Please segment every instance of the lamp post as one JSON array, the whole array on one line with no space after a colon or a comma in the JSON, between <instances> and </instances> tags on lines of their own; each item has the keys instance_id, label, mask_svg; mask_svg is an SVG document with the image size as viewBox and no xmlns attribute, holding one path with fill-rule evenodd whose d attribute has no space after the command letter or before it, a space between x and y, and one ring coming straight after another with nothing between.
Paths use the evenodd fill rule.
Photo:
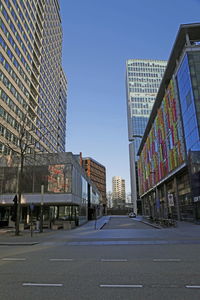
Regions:
<instances>
[{"instance_id":1,"label":"lamp post","mask_svg":"<svg viewBox=\"0 0 200 300\"><path fill-rule=\"evenodd\" d=\"M44 197L44 186L42 183L41 188L41 200L40 215L40 233L43 232L43 211Z\"/></svg>"}]
</instances>

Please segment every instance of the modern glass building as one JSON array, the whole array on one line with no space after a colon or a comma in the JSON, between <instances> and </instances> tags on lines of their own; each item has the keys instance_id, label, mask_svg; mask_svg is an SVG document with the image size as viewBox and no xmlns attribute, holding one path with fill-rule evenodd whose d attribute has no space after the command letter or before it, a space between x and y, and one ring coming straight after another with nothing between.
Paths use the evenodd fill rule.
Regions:
<instances>
[{"instance_id":1,"label":"modern glass building","mask_svg":"<svg viewBox=\"0 0 200 300\"><path fill-rule=\"evenodd\" d=\"M137 213L137 169L137 154L142 137L144 132L156 97L166 66L167 62L162 60L151 60L135 59L131 59L126 61L126 80L127 102L128 135L129 141L130 168L131 190L132 200L134 207L134 212Z\"/></svg>"},{"instance_id":2,"label":"modern glass building","mask_svg":"<svg viewBox=\"0 0 200 300\"><path fill-rule=\"evenodd\" d=\"M67 82L62 67L62 33L59 0L40 0L34 1L10 0L0 1L0 10L1 26L0 30L1 54L1 65L0 78L1 82L0 91L0 154L12 154L13 151L17 151L22 143L28 146L26 152L30 153L34 151L39 152L65 152L66 122Z\"/></svg>"},{"instance_id":3,"label":"modern glass building","mask_svg":"<svg viewBox=\"0 0 200 300\"><path fill-rule=\"evenodd\" d=\"M31 154L26 156L24 161L23 176L23 180L21 183L21 207L20 222L29 228L31 214L34 219L34 223L41 218L41 208L42 206L43 220L44 225L52 228L51 224L63 226L63 221L76 221L76 225L82 224L88 221L88 216L90 209L94 209L97 215L101 213L102 209L100 205L101 201L101 194L86 174L83 168L81 167L76 155L69 152L65 153L53 153ZM15 198L18 182L18 174L19 156L0 156L0 174L4 175L0 179L0 226L14 226L12 221L13 205L13 199Z\"/></svg>"},{"instance_id":4,"label":"modern glass building","mask_svg":"<svg viewBox=\"0 0 200 300\"><path fill-rule=\"evenodd\" d=\"M192 24L181 25L170 56L164 77L159 89L158 94L149 119L138 153L140 157L138 163L140 194L143 204L143 210L144 214L154 217L160 217L165 218L169 215L180 220L193 220L200 221L200 23Z\"/></svg>"}]
</instances>

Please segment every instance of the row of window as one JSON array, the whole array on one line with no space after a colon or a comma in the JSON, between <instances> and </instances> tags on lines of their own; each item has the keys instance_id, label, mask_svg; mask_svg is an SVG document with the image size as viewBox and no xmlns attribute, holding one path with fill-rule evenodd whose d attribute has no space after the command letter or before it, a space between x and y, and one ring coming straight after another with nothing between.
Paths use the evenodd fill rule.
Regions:
<instances>
[{"instance_id":1,"label":"row of window","mask_svg":"<svg viewBox=\"0 0 200 300\"><path fill-rule=\"evenodd\" d=\"M55 82L52 82L50 78L42 71L41 73L40 80L40 87L39 91L42 98L44 99L46 98L48 102L48 106L50 102L51 104L51 113L56 116L58 112L58 107L57 109L58 104L58 100L59 94L58 94ZM42 70L42 67L41 68ZM58 77L58 74L57 75Z\"/></svg>"},{"instance_id":2,"label":"row of window","mask_svg":"<svg viewBox=\"0 0 200 300\"><path fill-rule=\"evenodd\" d=\"M0 73L0 78L3 83L8 90L10 90L10 91L18 102L21 104L24 109L28 110L28 105L27 103L21 96L15 88L11 83L7 77L1 72Z\"/></svg>"},{"instance_id":3,"label":"row of window","mask_svg":"<svg viewBox=\"0 0 200 300\"><path fill-rule=\"evenodd\" d=\"M0 123L0 130L1 136L5 137L7 141L11 142L13 144L18 147L19 147L19 139L12 133L6 128L2 125Z\"/></svg>"},{"instance_id":4,"label":"row of window","mask_svg":"<svg viewBox=\"0 0 200 300\"><path fill-rule=\"evenodd\" d=\"M10 65L5 59L2 55L1 60L1 61L3 65L7 71L11 76L17 85L26 97L29 98L30 95L28 91L21 81L18 76L12 69Z\"/></svg>"},{"instance_id":5,"label":"row of window","mask_svg":"<svg viewBox=\"0 0 200 300\"><path fill-rule=\"evenodd\" d=\"M148 67L152 67L165 68L166 66L166 61L155 62L151 61L153 62L148 61L150 62L144 61L132 61L132 62L131 64L129 60L128 62L128 66L133 66Z\"/></svg>"},{"instance_id":6,"label":"row of window","mask_svg":"<svg viewBox=\"0 0 200 300\"><path fill-rule=\"evenodd\" d=\"M20 122L19 124L16 119L11 116L8 112L4 110L4 108L0 106L0 116L11 126L19 132L20 132L21 128ZM8 140L17 146L19 146L19 138L18 138L12 133L3 126L1 126L5 128L3 129L2 130L2 135ZM32 144L32 145L36 144L36 140L32 137L28 131L26 131L25 136L26 137L26 141ZM27 123L29 122L29 121L26 117ZM24 121L25 119L25 114L24 116ZM25 124L24 125L25 127Z\"/></svg>"},{"instance_id":7,"label":"row of window","mask_svg":"<svg viewBox=\"0 0 200 300\"><path fill-rule=\"evenodd\" d=\"M25 73L23 69L17 61L16 59L13 59L13 63L17 70L18 70L18 75L19 73L25 82L26 82L27 86L31 87L30 86L30 81ZM0 60L3 65L6 66L7 62L3 56L3 55L0 54Z\"/></svg>"},{"instance_id":8,"label":"row of window","mask_svg":"<svg viewBox=\"0 0 200 300\"><path fill-rule=\"evenodd\" d=\"M148 103L151 102L151 103L155 101L155 97L131 97L131 101L134 102L143 102L141 103L146 102Z\"/></svg>"},{"instance_id":9,"label":"row of window","mask_svg":"<svg viewBox=\"0 0 200 300\"><path fill-rule=\"evenodd\" d=\"M45 128L48 128L48 139L47 140L45 136L44 140L45 144L46 144L50 147L51 146L49 142L50 141L53 145L55 148L57 144L57 140L56 137L57 139L55 132L55 130L52 131L51 132L51 135L50 133L50 129L51 128L51 130L52 130L52 126L51 126L50 123L46 115L44 115L44 114L38 107L38 115L41 119L44 122L45 126L43 130L45 130ZM50 125L49 129L48 125L49 126Z\"/></svg>"},{"instance_id":10,"label":"row of window","mask_svg":"<svg viewBox=\"0 0 200 300\"><path fill-rule=\"evenodd\" d=\"M151 77L156 78L162 78L163 74L162 72L154 73L156 72L148 73L139 72L137 73L132 73L131 77L132 76L137 78L139 77L148 78L150 77L153 78Z\"/></svg>"},{"instance_id":11,"label":"row of window","mask_svg":"<svg viewBox=\"0 0 200 300\"><path fill-rule=\"evenodd\" d=\"M12 0L12 2L14 5L26 29L29 34L31 39L33 38L32 33L31 35L30 29L27 23L26 22L26 21L22 12L17 2L19 1L16 0ZM34 26L31 20L27 11L23 2L25 1L21 0L20 1L21 5L24 11L24 15L25 14L31 28L34 33ZM7 0L7 5L10 10L13 10L12 5L11 7L10 1Z\"/></svg>"},{"instance_id":12,"label":"row of window","mask_svg":"<svg viewBox=\"0 0 200 300\"><path fill-rule=\"evenodd\" d=\"M152 108L152 104L150 103L141 103L135 102L133 103L132 104L132 108Z\"/></svg>"},{"instance_id":13,"label":"row of window","mask_svg":"<svg viewBox=\"0 0 200 300\"><path fill-rule=\"evenodd\" d=\"M11 154L11 149L9 148L5 145L0 142L0 154L8 155Z\"/></svg>"},{"instance_id":14,"label":"row of window","mask_svg":"<svg viewBox=\"0 0 200 300\"><path fill-rule=\"evenodd\" d=\"M11 6L7 4L7 5L9 8L12 16L14 20L18 27L18 28L27 44L31 52L33 51L33 49L29 40L26 33L25 32L23 27L20 22L21 17L20 15L20 19L18 18L16 13L15 12L15 11ZM11 20L8 15L4 7L2 10L4 16L6 20L10 26L12 30L15 35L17 34L16 29L11 21ZM24 21L23 23L27 32L29 36L31 41L33 41L33 35L32 35L26 22Z\"/></svg>"},{"instance_id":15,"label":"row of window","mask_svg":"<svg viewBox=\"0 0 200 300\"><path fill-rule=\"evenodd\" d=\"M15 51L21 60L21 58L22 54L12 37L11 35L7 29L4 23L2 21L1 23L1 27L4 33L12 46L15 50ZM18 33L16 32L15 27L13 24L12 25L11 29L15 32L15 35L25 55L28 59L30 63L32 63L32 59L20 37Z\"/></svg>"},{"instance_id":16,"label":"row of window","mask_svg":"<svg viewBox=\"0 0 200 300\"><path fill-rule=\"evenodd\" d=\"M2 37L0 35L0 43L2 47L5 51L15 66L18 67L18 64L13 53L8 46ZM20 55L19 57L19 53L22 54L19 52L18 54L15 47L15 52L28 72L30 74L31 74L31 70L28 64L23 56L23 55Z\"/></svg>"},{"instance_id":17,"label":"row of window","mask_svg":"<svg viewBox=\"0 0 200 300\"><path fill-rule=\"evenodd\" d=\"M144 77L146 78L141 77L137 78L139 77L130 78L134 76L133 73L128 73L128 80L138 82L143 82L147 83L145 82L152 83L159 83L161 82L161 78L154 78Z\"/></svg>"},{"instance_id":18,"label":"row of window","mask_svg":"<svg viewBox=\"0 0 200 300\"><path fill-rule=\"evenodd\" d=\"M159 89L150 88L152 89L146 88L134 88L130 87L129 90L129 92L138 93L155 93L156 94L158 90Z\"/></svg>"},{"instance_id":19,"label":"row of window","mask_svg":"<svg viewBox=\"0 0 200 300\"><path fill-rule=\"evenodd\" d=\"M48 58L45 62L43 59L42 67L43 65L43 70L41 70L41 75L43 75L42 78L40 76L40 81L45 91L47 96L50 98L52 98L52 101L54 101L55 107L56 109L56 102L57 104L56 98L58 98L59 90L58 92L59 87L58 83L59 79L60 68L55 68L57 67L53 66L51 62L50 62ZM49 87L53 87L52 88L50 91Z\"/></svg>"},{"instance_id":20,"label":"row of window","mask_svg":"<svg viewBox=\"0 0 200 300\"><path fill-rule=\"evenodd\" d=\"M5 103L6 103L11 110L12 111L21 119L24 119L25 117L24 113L19 109L19 108L11 99L3 90L0 90L0 97L4 102ZM35 129L35 127L33 123L31 121L28 125L31 130L34 131ZM18 127L13 126L16 130L17 128Z\"/></svg>"},{"instance_id":21,"label":"row of window","mask_svg":"<svg viewBox=\"0 0 200 300\"><path fill-rule=\"evenodd\" d=\"M145 68L137 67L139 68L135 67L137 68L131 67L128 68L129 71L139 72L150 73L148 72L153 73L151 72L155 73L159 73L161 72L163 73L165 69L166 68L149 68L143 67Z\"/></svg>"},{"instance_id":22,"label":"row of window","mask_svg":"<svg viewBox=\"0 0 200 300\"><path fill-rule=\"evenodd\" d=\"M130 78L129 82L129 86L133 87L137 87L152 88L159 88L160 84L158 83L151 83L149 82L145 83L135 82L134 78Z\"/></svg>"},{"instance_id":23,"label":"row of window","mask_svg":"<svg viewBox=\"0 0 200 300\"><path fill-rule=\"evenodd\" d=\"M17 114L20 119L25 119L25 116L7 95L7 94L2 91L1 92L1 98L10 108L13 111ZM20 129L20 124L7 112L2 108L0 108L0 114L4 119L6 121L14 128L19 131ZM1 130L2 135L8 140L18 146L18 138L12 133L3 126ZM55 152L55 148L52 147L49 142L47 142L46 138L37 130L36 129L34 125L27 119L27 126L30 128L31 132L36 131L36 133L40 138L41 136L41 141L42 141L47 145ZM31 144L35 144L40 151L45 151L44 147L38 142L27 132L27 137L31 143Z\"/></svg>"},{"instance_id":24,"label":"row of window","mask_svg":"<svg viewBox=\"0 0 200 300\"><path fill-rule=\"evenodd\" d=\"M36 21L35 14L34 16L33 10L36 14L36 8L33 2L31 1L31 6L29 2L30 2L30 0L28 1L26 1L26 2L28 9L29 12L33 20L33 23L37 22ZM22 7L24 5L22 4L23 0L20 0L21 4Z\"/></svg>"},{"instance_id":25,"label":"row of window","mask_svg":"<svg viewBox=\"0 0 200 300\"><path fill-rule=\"evenodd\" d=\"M150 115L151 111L151 109L132 109L132 115Z\"/></svg>"}]
</instances>

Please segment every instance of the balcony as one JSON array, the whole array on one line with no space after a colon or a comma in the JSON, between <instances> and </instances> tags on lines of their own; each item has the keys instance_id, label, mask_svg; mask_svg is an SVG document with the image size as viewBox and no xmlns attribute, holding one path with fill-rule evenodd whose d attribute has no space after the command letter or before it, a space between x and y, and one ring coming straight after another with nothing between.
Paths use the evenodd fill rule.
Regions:
<instances>
[{"instance_id":1,"label":"balcony","mask_svg":"<svg viewBox=\"0 0 200 300\"><path fill-rule=\"evenodd\" d=\"M36 23L41 31L43 30L43 26L40 14L37 13L37 23Z\"/></svg>"},{"instance_id":2,"label":"balcony","mask_svg":"<svg viewBox=\"0 0 200 300\"><path fill-rule=\"evenodd\" d=\"M38 69L40 66L40 62L38 58L34 52L33 54L33 59L36 66Z\"/></svg>"},{"instance_id":3,"label":"balcony","mask_svg":"<svg viewBox=\"0 0 200 300\"><path fill-rule=\"evenodd\" d=\"M32 83L31 82L31 86L30 91L33 97L33 100L34 98L37 103L38 97L38 92L37 88L34 87Z\"/></svg>"},{"instance_id":4,"label":"balcony","mask_svg":"<svg viewBox=\"0 0 200 300\"><path fill-rule=\"evenodd\" d=\"M37 22L36 25L36 30L40 39L42 39L42 31L39 27Z\"/></svg>"},{"instance_id":5,"label":"balcony","mask_svg":"<svg viewBox=\"0 0 200 300\"><path fill-rule=\"evenodd\" d=\"M38 59L41 57L41 54L36 42L34 42L34 50L36 55Z\"/></svg>"},{"instance_id":6,"label":"balcony","mask_svg":"<svg viewBox=\"0 0 200 300\"><path fill-rule=\"evenodd\" d=\"M38 79L32 71L31 78L32 82L34 85L37 91L39 84L39 83Z\"/></svg>"},{"instance_id":7,"label":"balcony","mask_svg":"<svg viewBox=\"0 0 200 300\"><path fill-rule=\"evenodd\" d=\"M37 102L32 96L31 94L29 98L29 103L31 107L35 110L37 107Z\"/></svg>"},{"instance_id":8,"label":"balcony","mask_svg":"<svg viewBox=\"0 0 200 300\"><path fill-rule=\"evenodd\" d=\"M39 49L43 46L42 45L39 35L38 31L36 30L35 34L36 32L35 37L35 41Z\"/></svg>"}]
</instances>

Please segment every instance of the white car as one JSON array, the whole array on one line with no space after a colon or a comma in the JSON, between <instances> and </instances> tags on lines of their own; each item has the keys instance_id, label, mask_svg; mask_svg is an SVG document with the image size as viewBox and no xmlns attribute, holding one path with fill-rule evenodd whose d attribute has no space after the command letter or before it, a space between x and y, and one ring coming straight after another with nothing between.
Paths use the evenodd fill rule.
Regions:
<instances>
[{"instance_id":1,"label":"white car","mask_svg":"<svg viewBox=\"0 0 200 300\"><path fill-rule=\"evenodd\" d=\"M131 218L135 218L136 216L137 215L133 212L131 212L131 214L130 212L128 216Z\"/></svg>"}]
</instances>

